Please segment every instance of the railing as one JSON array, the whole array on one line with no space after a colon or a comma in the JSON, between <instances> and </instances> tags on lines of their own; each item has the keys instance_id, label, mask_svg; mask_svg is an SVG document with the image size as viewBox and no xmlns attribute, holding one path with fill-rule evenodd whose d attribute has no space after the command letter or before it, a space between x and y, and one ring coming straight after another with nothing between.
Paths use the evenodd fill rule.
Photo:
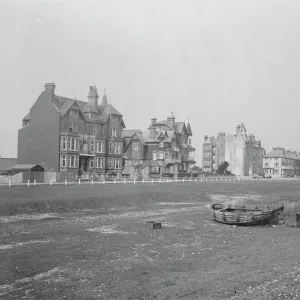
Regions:
<instances>
[{"instance_id":1,"label":"railing","mask_svg":"<svg viewBox=\"0 0 300 300\"><path fill-rule=\"evenodd\" d=\"M70 181L66 180L62 182L53 182L52 180L47 182L38 182L35 180L32 182L29 181L20 183L12 183L9 179L9 183L0 183L0 186L7 186L11 187L16 186L26 186L51 185L85 185L124 184L138 184L171 183L192 183L215 182L233 183L240 182L264 182L293 181L300 181L300 178L291 177L279 178L250 178L220 177L205 177L207 178L185 177L176 179L164 178L159 178L147 180L146 179L138 180L134 178L123 178L107 177L101 180L95 180L83 181L79 179L75 181Z\"/></svg>"}]
</instances>

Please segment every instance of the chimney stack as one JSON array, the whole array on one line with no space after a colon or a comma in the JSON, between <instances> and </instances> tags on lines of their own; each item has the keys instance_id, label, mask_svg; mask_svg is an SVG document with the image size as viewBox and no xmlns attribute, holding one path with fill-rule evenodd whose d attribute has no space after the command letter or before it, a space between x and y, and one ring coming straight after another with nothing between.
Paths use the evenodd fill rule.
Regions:
<instances>
[{"instance_id":1,"label":"chimney stack","mask_svg":"<svg viewBox=\"0 0 300 300\"><path fill-rule=\"evenodd\" d=\"M172 116L168 117L167 119L167 123L170 127L174 128L175 122L175 118L173 113L172 111Z\"/></svg>"},{"instance_id":2,"label":"chimney stack","mask_svg":"<svg viewBox=\"0 0 300 300\"><path fill-rule=\"evenodd\" d=\"M55 83L47 83L43 86L45 87L45 91L49 91L53 93L54 94L55 87L56 87Z\"/></svg>"},{"instance_id":3,"label":"chimney stack","mask_svg":"<svg viewBox=\"0 0 300 300\"><path fill-rule=\"evenodd\" d=\"M98 108L98 99L99 97L97 93L97 89L96 86L90 86L90 91L88 95L88 101L89 105L92 109L97 110Z\"/></svg>"},{"instance_id":4,"label":"chimney stack","mask_svg":"<svg viewBox=\"0 0 300 300\"><path fill-rule=\"evenodd\" d=\"M208 135L205 135L204 137L204 141L205 143L208 139Z\"/></svg>"},{"instance_id":5,"label":"chimney stack","mask_svg":"<svg viewBox=\"0 0 300 300\"><path fill-rule=\"evenodd\" d=\"M156 118L152 118L151 121L151 126L155 125L157 121L157 119Z\"/></svg>"}]
</instances>

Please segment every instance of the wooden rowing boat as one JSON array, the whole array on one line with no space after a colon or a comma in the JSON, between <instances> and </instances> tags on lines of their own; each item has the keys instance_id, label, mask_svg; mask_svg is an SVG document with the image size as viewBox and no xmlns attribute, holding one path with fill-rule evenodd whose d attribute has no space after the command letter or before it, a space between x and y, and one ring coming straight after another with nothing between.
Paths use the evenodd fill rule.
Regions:
<instances>
[{"instance_id":1,"label":"wooden rowing boat","mask_svg":"<svg viewBox=\"0 0 300 300\"><path fill-rule=\"evenodd\" d=\"M274 224L278 224L279 220L278 215L284 211L284 205L271 209L269 206L265 209L260 209L256 206L255 208L248 208L244 206L242 207L234 207L228 206L228 208L216 210L214 213L214 220L217 222L232 225L244 226L259 225Z\"/></svg>"}]
</instances>

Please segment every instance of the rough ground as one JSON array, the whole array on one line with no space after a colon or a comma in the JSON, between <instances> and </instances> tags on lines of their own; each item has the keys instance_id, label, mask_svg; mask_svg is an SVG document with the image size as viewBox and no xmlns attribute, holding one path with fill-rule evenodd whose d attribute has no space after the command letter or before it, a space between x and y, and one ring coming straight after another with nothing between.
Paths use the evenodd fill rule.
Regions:
<instances>
[{"instance_id":1,"label":"rough ground","mask_svg":"<svg viewBox=\"0 0 300 300\"><path fill-rule=\"evenodd\" d=\"M212 222L211 203L268 204L286 203L286 221L294 222L300 193L299 182L190 183L141 185L103 185L16 187L10 188L0 187L0 299L189 299L300 299L300 229L282 225L274 227L232 227ZM149 220L158 220L163 222L163 230L146 229L145 223Z\"/></svg>"}]
</instances>

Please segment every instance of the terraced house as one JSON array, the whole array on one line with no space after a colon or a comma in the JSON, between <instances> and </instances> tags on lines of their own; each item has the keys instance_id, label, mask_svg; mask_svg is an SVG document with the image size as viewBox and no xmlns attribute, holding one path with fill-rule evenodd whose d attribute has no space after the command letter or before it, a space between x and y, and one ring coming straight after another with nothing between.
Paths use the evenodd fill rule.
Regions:
<instances>
[{"instance_id":1,"label":"terraced house","mask_svg":"<svg viewBox=\"0 0 300 300\"><path fill-rule=\"evenodd\" d=\"M106 93L104 92L102 103L98 103L99 98L96 86L90 86L87 102L55 95L55 83L47 83L44 90L31 108L29 113L23 118L23 127L19 130L18 137L18 164L42 164L48 170L57 171L71 171L80 174L85 174L122 173L122 166L123 141L122 137L125 126L121 113L108 103Z\"/></svg>"},{"instance_id":2,"label":"terraced house","mask_svg":"<svg viewBox=\"0 0 300 300\"><path fill-rule=\"evenodd\" d=\"M279 147L275 147L263 157L263 168L265 176L274 178L300 176L300 155L297 151L285 150L285 148Z\"/></svg>"},{"instance_id":3,"label":"terraced house","mask_svg":"<svg viewBox=\"0 0 300 300\"><path fill-rule=\"evenodd\" d=\"M203 154L202 158L203 157L202 161L203 171L207 173L215 173L218 169L219 165L223 162L224 162L225 156L225 132L219 132L217 137L211 136L213 137L208 137L208 135L204 135L204 142L202 146Z\"/></svg>"},{"instance_id":4,"label":"terraced house","mask_svg":"<svg viewBox=\"0 0 300 300\"><path fill-rule=\"evenodd\" d=\"M136 173L140 168L142 177L146 178L153 177L160 177L165 174L173 175L175 178L179 176L184 175L190 172L191 168L195 163L195 149L192 145L192 132L190 124L189 122L186 126L185 122L175 122L175 117L173 115L165 120L157 122L156 118L151 119L151 124L147 131L133 130L134 131L124 130L124 138L126 135L127 141L124 149L125 165L124 173L131 174ZM129 141L128 138L131 134L131 138Z\"/></svg>"}]
</instances>

